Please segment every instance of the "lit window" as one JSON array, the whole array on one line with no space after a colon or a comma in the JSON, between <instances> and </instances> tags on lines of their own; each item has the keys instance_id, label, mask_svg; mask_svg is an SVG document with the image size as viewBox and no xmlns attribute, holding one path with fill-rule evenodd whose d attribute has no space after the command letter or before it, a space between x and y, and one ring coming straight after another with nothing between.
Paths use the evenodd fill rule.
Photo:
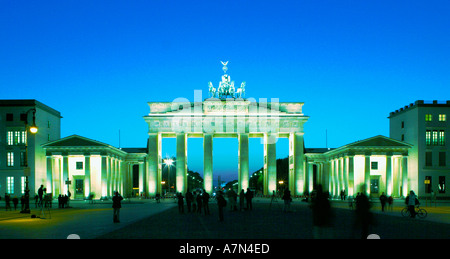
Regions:
<instances>
[{"instance_id":1,"label":"lit window","mask_svg":"<svg viewBox=\"0 0 450 259\"><path fill-rule=\"evenodd\" d=\"M430 114L426 114L425 117L425 121L432 121L432 115Z\"/></svg>"},{"instance_id":2,"label":"lit window","mask_svg":"<svg viewBox=\"0 0 450 259\"><path fill-rule=\"evenodd\" d=\"M14 177L8 176L10 177L7 177L6 193L11 194L15 193L14 192Z\"/></svg>"},{"instance_id":3,"label":"lit window","mask_svg":"<svg viewBox=\"0 0 450 259\"><path fill-rule=\"evenodd\" d=\"M426 144L427 146L431 145L431 130L426 130Z\"/></svg>"},{"instance_id":4,"label":"lit window","mask_svg":"<svg viewBox=\"0 0 450 259\"><path fill-rule=\"evenodd\" d=\"M9 145L13 145L14 143L14 132L12 131L7 131L7 144Z\"/></svg>"},{"instance_id":5,"label":"lit window","mask_svg":"<svg viewBox=\"0 0 450 259\"><path fill-rule=\"evenodd\" d=\"M445 144L445 132L444 130L440 130L439 133L439 145L444 146Z\"/></svg>"},{"instance_id":6,"label":"lit window","mask_svg":"<svg viewBox=\"0 0 450 259\"><path fill-rule=\"evenodd\" d=\"M26 181L26 177L22 176L21 179L21 193L23 194L25 193Z\"/></svg>"},{"instance_id":7,"label":"lit window","mask_svg":"<svg viewBox=\"0 0 450 259\"><path fill-rule=\"evenodd\" d=\"M433 130L432 139L433 145L438 145L438 132L437 130Z\"/></svg>"},{"instance_id":8,"label":"lit window","mask_svg":"<svg viewBox=\"0 0 450 259\"><path fill-rule=\"evenodd\" d=\"M446 114L439 114L439 121L446 121Z\"/></svg>"},{"instance_id":9,"label":"lit window","mask_svg":"<svg viewBox=\"0 0 450 259\"><path fill-rule=\"evenodd\" d=\"M7 166L9 167L13 167L14 165L14 153L12 152L7 152Z\"/></svg>"}]
</instances>

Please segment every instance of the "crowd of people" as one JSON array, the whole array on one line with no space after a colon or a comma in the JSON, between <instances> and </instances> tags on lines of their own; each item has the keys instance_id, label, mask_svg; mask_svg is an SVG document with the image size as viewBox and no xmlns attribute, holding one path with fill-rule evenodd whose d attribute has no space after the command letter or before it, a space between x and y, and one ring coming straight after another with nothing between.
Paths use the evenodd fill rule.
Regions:
<instances>
[{"instance_id":1,"label":"crowd of people","mask_svg":"<svg viewBox=\"0 0 450 259\"><path fill-rule=\"evenodd\" d=\"M239 195L233 190L228 190L224 195L224 191L218 191L213 198L216 200L218 205L219 221L224 221L224 216L223 212L226 207L231 211L253 210L252 200L253 198L253 192L248 188L246 193L243 188L239 194ZM210 215L209 202L211 198L210 194L204 190L196 190L192 192L189 189L184 195L181 193L177 193L176 196L178 207L179 213L181 214L185 213L184 206L186 204L188 213L196 213L200 214L203 213L206 215ZM238 198L239 200L239 207L238 204Z\"/></svg>"}]
</instances>

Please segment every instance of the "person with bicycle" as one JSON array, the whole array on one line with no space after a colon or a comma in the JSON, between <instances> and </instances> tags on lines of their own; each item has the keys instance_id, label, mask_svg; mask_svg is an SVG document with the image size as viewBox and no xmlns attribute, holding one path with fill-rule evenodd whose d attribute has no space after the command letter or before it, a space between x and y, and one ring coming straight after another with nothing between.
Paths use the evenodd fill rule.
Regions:
<instances>
[{"instance_id":1,"label":"person with bicycle","mask_svg":"<svg viewBox=\"0 0 450 259\"><path fill-rule=\"evenodd\" d=\"M411 218L415 218L416 213L415 210L415 206L419 204L420 204L413 190L411 190L409 195L407 196L405 200L405 204L407 205L410 212L410 214Z\"/></svg>"}]
</instances>

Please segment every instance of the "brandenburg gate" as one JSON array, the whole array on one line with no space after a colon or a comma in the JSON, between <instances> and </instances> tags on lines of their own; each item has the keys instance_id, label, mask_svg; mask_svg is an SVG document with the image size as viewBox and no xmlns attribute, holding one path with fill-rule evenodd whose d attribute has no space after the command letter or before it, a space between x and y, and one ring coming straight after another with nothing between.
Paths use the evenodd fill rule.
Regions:
<instances>
[{"instance_id":1,"label":"brandenburg gate","mask_svg":"<svg viewBox=\"0 0 450 259\"><path fill-rule=\"evenodd\" d=\"M302 111L303 102L278 102L278 98L271 98L269 103L266 98L261 98L257 101L253 98L245 99L245 81L236 91L230 77L226 74L228 62L222 62L224 74L217 90L209 82L209 98L203 99L201 90L194 90L194 101L192 102L185 98L177 98L171 102L149 102L150 113L143 117L148 124L148 151L146 177L148 195L152 196L162 192L161 182L162 178L162 138L176 138L176 192L186 193L187 189L187 138L203 138L204 166L203 174L205 191L211 193L213 186L213 138L238 138L238 190L249 188L249 138L260 138L264 147L264 195L270 194L276 190L276 143L278 138L289 138L289 188L292 194L301 195L305 189L305 183L303 126L309 117L304 115Z\"/></svg>"}]
</instances>

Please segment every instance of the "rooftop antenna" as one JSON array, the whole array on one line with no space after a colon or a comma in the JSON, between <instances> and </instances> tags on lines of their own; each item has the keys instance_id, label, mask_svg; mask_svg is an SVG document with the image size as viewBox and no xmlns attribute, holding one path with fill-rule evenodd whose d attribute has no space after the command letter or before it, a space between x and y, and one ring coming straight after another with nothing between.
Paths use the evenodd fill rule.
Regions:
<instances>
[{"instance_id":1,"label":"rooftop antenna","mask_svg":"<svg viewBox=\"0 0 450 259\"><path fill-rule=\"evenodd\" d=\"M325 135L326 139L326 148L328 148L327 139L327 128L326 130L326 137Z\"/></svg>"},{"instance_id":2,"label":"rooftop antenna","mask_svg":"<svg viewBox=\"0 0 450 259\"><path fill-rule=\"evenodd\" d=\"M121 147L121 142L120 129L119 130L119 150Z\"/></svg>"}]
</instances>

